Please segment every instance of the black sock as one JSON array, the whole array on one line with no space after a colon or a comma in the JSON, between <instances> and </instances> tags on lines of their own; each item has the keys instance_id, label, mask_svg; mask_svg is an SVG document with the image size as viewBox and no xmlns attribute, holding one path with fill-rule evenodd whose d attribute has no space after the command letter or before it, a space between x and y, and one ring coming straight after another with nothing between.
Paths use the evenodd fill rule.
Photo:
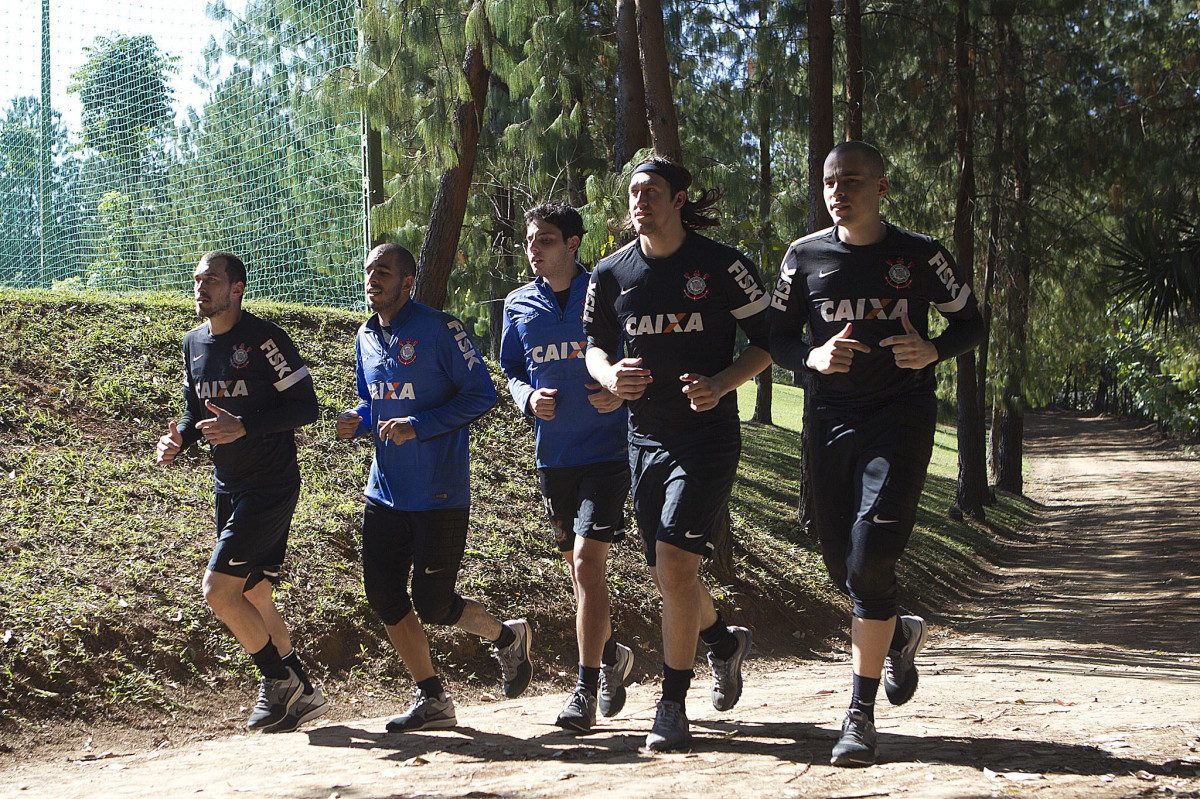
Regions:
<instances>
[{"instance_id":1,"label":"black sock","mask_svg":"<svg viewBox=\"0 0 1200 799\"><path fill-rule=\"evenodd\" d=\"M578 666L578 674L577 687L585 690L593 696L597 694L598 690L600 671L600 667L588 667L580 663Z\"/></svg>"},{"instance_id":2,"label":"black sock","mask_svg":"<svg viewBox=\"0 0 1200 799\"><path fill-rule=\"evenodd\" d=\"M874 706L880 680L879 678L867 678L854 673L853 678L853 693L849 709L858 709L865 713L872 722L874 722Z\"/></svg>"},{"instance_id":3,"label":"black sock","mask_svg":"<svg viewBox=\"0 0 1200 799\"><path fill-rule=\"evenodd\" d=\"M605 665L615 665L617 658L617 643L614 631L612 631L604 646L602 657L602 663Z\"/></svg>"},{"instance_id":4,"label":"black sock","mask_svg":"<svg viewBox=\"0 0 1200 799\"><path fill-rule=\"evenodd\" d=\"M663 665L663 687L662 700L678 702L681 706L685 704L687 692L695 673L691 670L679 670Z\"/></svg>"},{"instance_id":5,"label":"black sock","mask_svg":"<svg viewBox=\"0 0 1200 799\"><path fill-rule=\"evenodd\" d=\"M700 631L701 639L716 658L725 661L737 651L737 640L730 632L719 611L716 620L710 627Z\"/></svg>"},{"instance_id":6,"label":"black sock","mask_svg":"<svg viewBox=\"0 0 1200 799\"><path fill-rule=\"evenodd\" d=\"M516 637L512 629L506 625L502 623L502 630L498 638L491 642L499 649L504 649L513 643Z\"/></svg>"},{"instance_id":7,"label":"black sock","mask_svg":"<svg viewBox=\"0 0 1200 799\"><path fill-rule=\"evenodd\" d=\"M891 643L889 648L893 650L898 650L902 649L908 639L907 630L906 626L902 623L902 616L896 615L896 623Z\"/></svg>"},{"instance_id":8,"label":"black sock","mask_svg":"<svg viewBox=\"0 0 1200 799\"><path fill-rule=\"evenodd\" d=\"M304 694L311 694L314 689L307 675L306 671L294 649L286 655L281 657L283 664L293 670L304 684Z\"/></svg>"},{"instance_id":9,"label":"black sock","mask_svg":"<svg viewBox=\"0 0 1200 799\"><path fill-rule=\"evenodd\" d=\"M276 648L269 637L268 642L260 651L251 654L252 659L262 676L270 679L283 680L288 678L288 668L283 662Z\"/></svg>"},{"instance_id":10,"label":"black sock","mask_svg":"<svg viewBox=\"0 0 1200 799\"><path fill-rule=\"evenodd\" d=\"M440 697L444 692L443 684L438 676L434 676L427 678L416 683L417 688L426 696L436 698Z\"/></svg>"}]
</instances>

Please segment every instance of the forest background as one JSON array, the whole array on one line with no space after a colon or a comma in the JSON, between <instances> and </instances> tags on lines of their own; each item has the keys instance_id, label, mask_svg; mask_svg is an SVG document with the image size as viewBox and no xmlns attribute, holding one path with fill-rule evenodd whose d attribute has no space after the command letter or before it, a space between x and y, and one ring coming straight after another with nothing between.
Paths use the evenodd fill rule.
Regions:
<instances>
[{"instance_id":1,"label":"forest background","mask_svg":"<svg viewBox=\"0 0 1200 799\"><path fill-rule=\"evenodd\" d=\"M63 77L48 62L57 4L42 0L40 91L7 98L0 122L0 284L21 288L183 291L198 254L213 247L235 250L252 266L252 296L361 309L360 266L365 247L387 238L420 253L417 297L467 320L486 350L497 350L501 298L525 279L522 210L543 199L565 199L583 210L589 229L580 254L590 264L624 242L606 223L622 218L628 165L650 149L684 159L702 185L723 189L724 223L714 235L754 256L769 281L789 241L828 223L819 196L820 162L836 140L861 137L878 145L888 158L892 189L884 210L889 221L942 238L972 278L990 324L989 344L943 372L942 398L959 413L960 510L981 517L989 482L1019 493L1024 409L1054 402L1151 418L1167 430L1194 437L1200 429L1197 389L1200 341L1195 314L1200 253L1200 12L1195 3L1161 0L916 2L573 0L361 0L249 0L235 12L218 0L206 9L216 28L192 81L204 99L181 110L175 99L180 60L148 35L113 30L102 7L86 6L96 32L82 65ZM75 130L50 100L57 80L83 108ZM757 417L770 420L770 380L762 380ZM37 12L30 4L5 16Z\"/></svg>"}]
</instances>

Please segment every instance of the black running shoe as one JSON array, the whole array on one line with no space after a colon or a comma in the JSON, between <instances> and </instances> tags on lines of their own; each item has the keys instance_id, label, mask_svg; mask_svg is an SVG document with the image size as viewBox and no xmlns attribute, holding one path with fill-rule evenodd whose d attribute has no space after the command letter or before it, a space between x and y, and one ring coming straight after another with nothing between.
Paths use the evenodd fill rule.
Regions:
<instances>
[{"instance_id":1,"label":"black running shoe","mask_svg":"<svg viewBox=\"0 0 1200 799\"><path fill-rule=\"evenodd\" d=\"M248 719L247 727L252 730L266 730L284 721L290 708L303 691L303 683L292 669L288 667L287 672L288 676L284 679L274 679L263 677L260 681L260 690L254 709Z\"/></svg>"},{"instance_id":2,"label":"black running shoe","mask_svg":"<svg viewBox=\"0 0 1200 799\"><path fill-rule=\"evenodd\" d=\"M444 693L435 697L427 695L418 689L413 703L407 712L389 721L385 729L390 733L412 731L427 729L443 729L455 727L457 723L454 705L451 699Z\"/></svg>"},{"instance_id":3,"label":"black running shoe","mask_svg":"<svg viewBox=\"0 0 1200 799\"><path fill-rule=\"evenodd\" d=\"M665 751L685 746L691 742L688 719L682 703L661 699L657 704L656 717L646 741L646 749L653 751Z\"/></svg>"},{"instance_id":4,"label":"black running shoe","mask_svg":"<svg viewBox=\"0 0 1200 799\"><path fill-rule=\"evenodd\" d=\"M269 733L276 733L289 732L296 729L302 724L324 714L329 708L328 703L318 686L313 685L311 693L302 692L296 699L282 721L263 731Z\"/></svg>"},{"instance_id":5,"label":"black running shoe","mask_svg":"<svg viewBox=\"0 0 1200 799\"><path fill-rule=\"evenodd\" d=\"M900 650L890 649L884 664L883 682L886 696L892 705L902 705L911 699L918 687L919 677L914 661L917 654L925 647L930 635L930 630L922 618L917 616L902 616L899 621L905 628L907 635L906 642Z\"/></svg>"},{"instance_id":6,"label":"black running shoe","mask_svg":"<svg viewBox=\"0 0 1200 799\"><path fill-rule=\"evenodd\" d=\"M606 718L614 716L622 710L626 700L626 692L625 687L634 666L634 656L631 648L616 642L616 662L611 665L602 665L600 676L598 696L598 708L601 715Z\"/></svg>"},{"instance_id":7,"label":"black running shoe","mask_svg":"<svg viewBox=\"0 0 1200 799\"><path fill-rule=\"evenodd\" d=\"M597 705L597 697L585 690L577 687L572 694L563 710L559 714L555 722L557 726L580 733L590 732L596 721Z\"/></svg>"},{"instance_id":8,"label":"black running shoe","mask_svg":"<svg viewBox=\"0 0 1200 799\"><path fill-rule=\"evenodd\" d=\"M708 659L713 675L711 697L714 708L720 711L732 710L740 698L743 684L741 671L743 662L748 656L752 643L751 633L746 627L728 627L737 642L737 649L728 659L722 660L717 658L709 651Z\"/></svg>"},{"instance_id":9,"label":"black running shoe","mask_svg":"<svg viewBox=\"0 0 1200 799\"><path fill-rule=\"evenodd\" d=\"M503 649L492 646L493 657L499 662L502 674L504 695L509 698L516 698L523 693L531 681L532 671L530 660L531 641L532 637L531 628L527 621L520 619L503 622L516 635L514 641Z\"/></svg>"},{"instance_id":10,"label":"black running shoe","mask_svg":"<svg viewBox=\"0 0 1200 799\"><path fill-rule=\"evenodd\" d=\"M831 764L835 766L850 767L868 766L875 763L877 746L875 725L862 710L849 709L843 721L840 738L832 751Z\"/></svg>"}]
</instances>

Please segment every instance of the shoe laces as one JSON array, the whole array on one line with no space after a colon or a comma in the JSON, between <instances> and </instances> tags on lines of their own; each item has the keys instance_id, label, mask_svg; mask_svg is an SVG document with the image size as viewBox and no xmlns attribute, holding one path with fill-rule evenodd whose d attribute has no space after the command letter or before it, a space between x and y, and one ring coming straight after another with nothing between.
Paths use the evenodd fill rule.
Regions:
<instances>
[{"instance_id":1,"label":"shoe laces","mask_svg":"<svg viewBox=\"0 0 1200 799\"><path fill-rule=\"evenodd\" d=\"M654 727L665 726L669 728L673 728L679 725L682 712L682 707L679 703L664 701L659 703L656 717Z\"/></svg>"},{"instance_id":2,"label":"shoe laces","mask_svg":"<svg viewBox=\"0 0 1200 799\"><path fill-rule=\"evenodd\" d=\"M569 706L573 709L578 711L583 715L587 715L589 711L589 707L588 698L584 691L577 689L573 693L569 701Z\"/></svg>"},{"instance_id":3,"label":"shoe laces","mask_svg":"<svg viewBox=\"0 0 1200 799\"><path fill-rule=\"evenodd\" d=\"M506 679L515 673L520 663L524 658L521 633L517 633L517 637L512 644L505 648L493 647L492 655L497 660Z\"/></svg>"}]
</instances>

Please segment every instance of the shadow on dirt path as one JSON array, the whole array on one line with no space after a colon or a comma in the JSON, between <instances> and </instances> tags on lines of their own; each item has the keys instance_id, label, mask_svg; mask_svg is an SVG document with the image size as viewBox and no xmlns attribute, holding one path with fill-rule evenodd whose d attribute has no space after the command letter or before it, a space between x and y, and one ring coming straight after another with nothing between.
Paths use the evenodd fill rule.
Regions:
<instances>
[{"instance_id":1,"label":"shadow on dirt path","mask_svg":"<svg viewBox=\"0 0 1200 799\"><path fill-rule=\"evenodd\" d=\"M458 729L388 736L379 718L331 723L280 736L238 735L154 751L117 751L17 766L0 775L0 796L207 797L261 796L318 799L412 796L467 797L838 797L956 797L1036 796L1071 799L1200 796L1200 568L1196 554L1200 512L1200 463L1169 450L1148 433L1105 420L1041 413L1027 418L1028 491L1046 521L1021 535L1002 554L999 579L979 590L977 601L943 610L933 644L918 658L922 687L904 707L879 706L880 764L865 770L839 770L826 764L848 696L849 666L842 652L820 660L750 661L744 695L735 710L719 714L709 705L703 669L688 700L695 745L689 751L653 756L640 747L654 714L655 686L632 686L626 710L585 738L572 736L551 725L565 697L551 695L460 707Z\"/></svg>"}]
</instances>

